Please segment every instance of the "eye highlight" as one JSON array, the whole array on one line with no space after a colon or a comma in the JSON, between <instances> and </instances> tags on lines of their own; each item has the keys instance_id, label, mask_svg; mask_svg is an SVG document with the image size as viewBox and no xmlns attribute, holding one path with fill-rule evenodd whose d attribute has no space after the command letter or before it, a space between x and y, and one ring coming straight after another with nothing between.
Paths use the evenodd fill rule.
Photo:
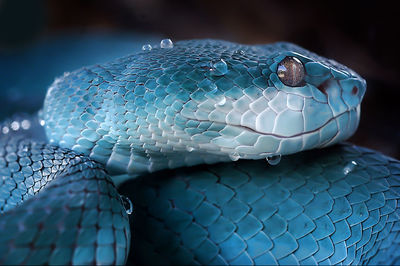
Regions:
<instances>
[{"instance_id":1,"label":"eye highlight","mask_svg":"<svg viewBox=\"0 0 400 266\"><path fill-rule=\"evenodd\" d=\"M278 65L277 74L282 83L288 86L293 87L302 86L304 85L305 69L303 64L298 58L291 56L286 56Z\"/></svg>"}]
</instances>

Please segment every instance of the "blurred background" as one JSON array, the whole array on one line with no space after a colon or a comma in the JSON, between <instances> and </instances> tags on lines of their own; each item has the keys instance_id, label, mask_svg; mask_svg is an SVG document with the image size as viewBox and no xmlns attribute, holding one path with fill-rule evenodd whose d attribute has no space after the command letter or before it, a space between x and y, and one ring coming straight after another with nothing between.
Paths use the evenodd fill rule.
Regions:
<instances>
[{"instance_id":1,"label":"blurred background","mask_svg":"<svg viewBox=\"0 0 400 266\"><path fill-rule=\"evenodd\" d=\"M293 42L326 57L332 58L352 68L366 79L368 84L367 92L362 107L362 115L359 129L350 141L354 143L375 149L399 159L400 155L400 129L398 104L400 100L400 57L398 52L399 16L396 7L382 1L365 1L361 2L343 1L250 1L205 0L199 1L116 0L53 1L34 0L0 0L0 119L17 111L32 112L40 107L46 89L55 77L82 65L105 61L138 50L144 43L156 43L164 37L170 37L173 41L196 38L215 38L251 44L256 43L266 43L283 40Z\"/></svg>"}]
</instances>

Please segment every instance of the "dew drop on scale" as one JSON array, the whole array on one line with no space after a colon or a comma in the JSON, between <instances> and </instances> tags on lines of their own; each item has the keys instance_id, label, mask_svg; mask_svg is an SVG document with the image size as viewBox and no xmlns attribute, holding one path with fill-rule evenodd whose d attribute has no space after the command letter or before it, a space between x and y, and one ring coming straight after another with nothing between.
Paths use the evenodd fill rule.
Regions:
<instances>
[{"instance_id":1,"label":"dew drop on scale","mask_svg":"<svg viewBox=\"0 0 400 266\"><path fill-rule=\"evenodd\" d=\"M223 96L217 99L217 105L220 106L224 105L226 102L226 98L227 97Z\"/></svg>"},{"instance_id":2,"label":"dew drop on scale","mask_svg":"<svg viewBox=\"0 0 400 266\"><path fill-rule=\"evenodd\" d=\"M174 44L173 46L173 43L171 39L163 39L162 41L161 39L160 46L162 48L173 48Z\"/></svg>"},{"instance_id":3,"label":"dew drop on scale","mask_svg":"<svg viewBox=\"0 0 400 266\"><path fill-rule=\"evenodd\" d=\"M351 163L345 164L347 165L343 168L343 172L346 176L347 175L352 171L353 171L356 166L358 165L357 162L353 161L349 162Z\"/></svg>"},{"instance_id":4,"label":"dew drop on scale","mask_svg":"<svg viewBox=\"0 0 400 266\"><path fill-rule=\"evenodd\" d=\"M43 109L40 109L38 112L37 118L38 116L39 125L43 127L46 124L44 118L43 120L44 115L43 113ZM65 73L64 74L65 76Z\"/></svg>"},{"instance_id":5,"label":"dew drop on scale","mask_svg":"<svg viewBox=\"0 0 400 266\"><path fill-rule=\"evenodd\" d=\"M22 151L24 152L28 152L29 149L27 145L25 143L22 147Z\"/></svg>"},{"instance_id":6,"label":"dew drop on scale","mask_svg":"<svg viewBox=\"0 0 400 266\"><path fill-rule=\"evenodd\" d=\"M211 70L212 74L217 76L220 75L225 75L228 71L228 67L226 62L222 59L219 60L211 63L211 67L210 72Z\"/></svg>"},{"instance_id":7,"label":"dew drop on scale","mask_svg":"<svg viewBox=\"0 0 400 266\"><path fill-rule=\"evenodd\" d=\"M235 153L231 153L229 156L232 161L238 161L240 159L240 155L238 153L234 152Z\"/></svg>"},{"instance_id":8,"label":"dew drop on scale","mask_svg":"<svg viewBox=\"0 0 400 266\"><path fill-rule=\"evenodd\" d=\"M239 49L240 50L235 50L234 53L236 55L243 55L246 53L244 51Z\"/></svg>"},{"instance_id":9,"label":"dew drop on scale","mask_svg":"<svg viewBox=\"0 0 400 266\"><path fill-rule=\"evenodd\" d=\"M152 50L152 46L150 44L146 44L142 46L142 50L144 51L148 51Z\"/></svg>"},{"instance_id":10,"label":"dew drop on scale","mask_svg":"<svg viewBox=\"0 0 400 266\"><path fill-rule=\"evenodd\" d=\"M281 155L277 154L279 155L275 155L267 156L266 159L269 164L274 166L275 165L279 164L281 160Z\"/></svg>"},{"instance_id":11,"label":"dew drop on scale","mask_svg":"<svg viewBox=\"0 0 400 266\"><path fill-rule=\"evenodd\" d=\"M186 150L189 152L192 152L194 149L194 147L192 147L188 146L187 148L186 146Z\"/></svg>"},{"instance_id":12,"label":"dew drop on scale","mask_svg":"<svg viewBox=\"0 0 400 266\"><path fill-rule=\"evenodd\" d=\"M132 214L133 210L133 205L131 201L127 196L121 195L120 196L121 200L123 204L123 206L125 210L128 215Z\"/></svg>"}]
</instances>

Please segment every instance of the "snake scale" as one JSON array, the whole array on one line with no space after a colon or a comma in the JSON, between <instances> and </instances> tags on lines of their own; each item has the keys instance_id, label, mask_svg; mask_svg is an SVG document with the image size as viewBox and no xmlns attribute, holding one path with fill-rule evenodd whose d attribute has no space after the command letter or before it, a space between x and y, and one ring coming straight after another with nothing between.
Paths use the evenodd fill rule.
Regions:
<instances>
[{"instance_id":1,"label":"snake scale","mask_svg":"<svg viewBox=\"0 0 400 266\"><path fill-rule=\"evenodd\" d=\"M283 42L266 45L244 45L218 40L193 40L174 43L164 39L158 47L144 46L143 51L105 63L82 68L57 78L49 87L43 107L37 116L16 116L0 125L0 264L123 264L127 262L141 264L302 264L399 264L400 221L398 203L400 199L400 162L371 150L346 143L334 145L347 139L356 131L360 117L360 106L367 84L357 73L335 61L324 58L293 44ZM126 209L130 207L125 196L130 198L134 206L130 225Z\"/></svg>"}]
</instances>

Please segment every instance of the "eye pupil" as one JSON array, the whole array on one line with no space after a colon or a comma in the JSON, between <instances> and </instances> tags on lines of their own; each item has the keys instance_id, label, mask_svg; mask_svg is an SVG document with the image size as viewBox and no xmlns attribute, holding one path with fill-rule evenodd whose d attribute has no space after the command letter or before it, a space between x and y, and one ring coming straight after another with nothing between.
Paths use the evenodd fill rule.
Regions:
<instances>
[{"instance_id":1,"label":"eye pupil","mask_svg":"<svg viewBox=\"0 0 400 266\"><path fill-rule=\"evenodd\" d=\"M304 82L305 72L304 67L301 61L295 57L289 56L283 59L278 65L277 74L282 83L288 86L292 87L301 86Z\"/></svg>"}]
</instances>

